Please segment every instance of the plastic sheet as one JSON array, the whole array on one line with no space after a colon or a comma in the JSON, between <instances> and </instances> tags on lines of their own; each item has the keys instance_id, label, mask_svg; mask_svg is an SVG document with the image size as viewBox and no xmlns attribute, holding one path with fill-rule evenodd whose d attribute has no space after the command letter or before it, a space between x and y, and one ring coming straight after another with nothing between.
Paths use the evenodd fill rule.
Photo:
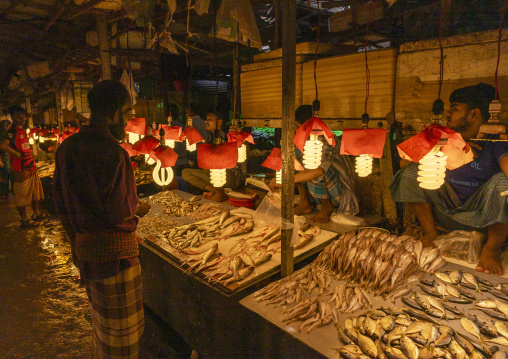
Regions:
<instances>
[{"instance_id":1,"label":"plastic sheet","mask_svg":"<svg viewBox=\"0 0 508 359\"><path fill-rule=\"evenodd\" d=\"M348 214L340 213L336 213L331 215L330 219L335 223L336 223L340 225L351 226L365 226L367 222L363 218Z\"/></svg>"},{"instance_id":2,"label":"plastic sheet","mask_svg":"<svg viewBox=\"0 0 508 359\"><path fill-rule=\"evenodd\" d=\"M472 264L476 264L478 261L484 236L482 233L475 231L467 232L469 231L456 230L443 235L438 236L434 243L440 249L442 256L454 258L465 261Z\"/></svg>"},{"instance_id":3,"label":"plastic sheet","mask_svg":"<svg viewBox=\"0 0 508 359\"><path fill-rule=\"evenodd\" d=\"M262 226L271 225L280 225L282 229L286 230L293 229L292 233L291 244L293 246L300 244L300 237L298 234L300 227L304 225L306 221L305 217L294 215L294 223L291 223L281 217L281 203L280 195L270 192L269 192L262 201L253 215L254 222L258 225Z\"/></svg>"}]
</instances>

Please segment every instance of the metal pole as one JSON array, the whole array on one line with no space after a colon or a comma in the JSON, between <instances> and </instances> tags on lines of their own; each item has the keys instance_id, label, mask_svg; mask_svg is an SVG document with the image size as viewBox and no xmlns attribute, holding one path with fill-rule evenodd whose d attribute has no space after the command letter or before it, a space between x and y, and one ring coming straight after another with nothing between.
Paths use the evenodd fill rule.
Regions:
<instances>
[{"instance_id":1,"label":"metal pole","mask_svg":"<svg viewBox=\"0 0 508 359\"><path fill-rule=\"evenodd\" d=\"M96 14L96 21L98 33L99 41L99 45L101 57L102 73L102 80L107 80L111 79L111 61L109 49L107 24L106 15L102 14Z\"/></svg>"},{"instance_id":2,"label":"metal pole","mask_svg":"<svg viewBox=\"0 0 508 359\"><path fill-rule=\"evenodd\" d=\"M282 157L282 180L281 213L283 219L292 223L294 222L294 146L293 140L295 132L295 94L296 72L296 4L294 0L282 0L282 101L282 139L281 143ZM293 272L294 266L293 257L294 251L291 242L292 229L289 230L282 230L281 247L281 273L283 277L289 275Z\"/></svg>"}]
</instances>

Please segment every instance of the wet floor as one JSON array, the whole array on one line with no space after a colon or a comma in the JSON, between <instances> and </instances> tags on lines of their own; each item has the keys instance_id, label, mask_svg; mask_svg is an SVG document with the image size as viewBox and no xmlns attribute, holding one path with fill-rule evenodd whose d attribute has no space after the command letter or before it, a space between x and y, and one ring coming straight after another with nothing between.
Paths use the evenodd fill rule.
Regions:
<instances>
[{"instance_id":1,"label":"wet floor","mask_svg":"<svg viewBox=\"0 0 508 359\"><path fill-rule=\"evenodd\" d=\"M46 221L37 229L20 229L19 218L11 196L10 200L0 202L0 326L0 358L92 358L91 319L85 289L79 286L77 268L72 264L69 245L59 221L53 218ZM190 350L174 333L148 311L146 315L146 327L141 344L140 358L189 358Z\"/></svg>"}]
</instances>

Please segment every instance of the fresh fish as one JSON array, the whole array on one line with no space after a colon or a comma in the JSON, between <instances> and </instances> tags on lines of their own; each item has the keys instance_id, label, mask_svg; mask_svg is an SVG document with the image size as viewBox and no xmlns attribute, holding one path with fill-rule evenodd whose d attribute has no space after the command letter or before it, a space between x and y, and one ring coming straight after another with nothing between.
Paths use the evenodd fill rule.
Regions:
<instances>
[{"instance_id":1,"label":"fresh fish","mask_svg":"<svg viewBox=\"0 0 508 359\"><path fill-rule=\"evenodd\" d=\"M459 335L458 332L455 332L455 339L460 346L465 350L466 354L470 356L474 353L475 349L471 342L470 342L468 338L463 335Z\"/></svg>"},{"instance_id":2,"label":"fresh fish","mask_svg":"<svg viewBox=\"0 0 508 359\"><path fill-rule=\"evenodd\" d=\"M433 286L437 293L439 293L444 300L445 297L447 292L447 288L446 285L439 281L433 281Z\"/></svg>"},{"instance_id":3,"label":"fresh fish","mask_svg":"<svg viewBox=\"0 0 508 359\"><path fill-rule=\"evenodd\" d=\"M455 270L449 273L450 282L456 285L460 283L461 283L463 275L461 271L459 270Z\"/></svg>"},{"instance_id":4,"label":"fresh fish","mask_svg":"<svg viewBox=\"0 0 508 359\"><path fill-rule=\"evenodd\" d=\"M451 285L446 285L446 294L457 298L460 297L461 294L459 290L453 286Z\"/></svg>"},{"instance_id":5,"label":"fresh fish","mask_svg":"<svg viewBox=\"0 0 508 359\"><path fill-rule=\"evenodd\" d=\"M405 335L402 335L400 339L401 349L408 359L417 359L419 355L419 350L417 346L410 338Z\"/></svg>"},{"instance_id":6,"label":"fresh fish","mask_svg":"<svg viewBox=\"0 0 508 359\"><path fill-rule=\"evenodd\" d=\"M480 300L475 303L475 306L483 308L488 308L492 309L497 308L496 302L493 300L488 299L486 300Z\"/></svg>"},{"instance_id":7,"label":"fresh fish","mask_svg":"<svg viewBox=\"0 0 508 359\"><path fill-rule=\"evenodd\" d=\"M427 287L419 285L419 288L424 292L427 294L431 295L438 298L441 298L441 295L432 287Z\"/></svg>"},{"instance_id":8,"label":"fresh fish","mask_svg":"<svg viewBox=\"0 0 508 359\"><path fill-rule=\"evenodd\" d=\"M415 292L414 298L415 300L423 309L428 310L431 308L431 305L428 300L429 297L426 298L418 293L419 292Z\"/></svg>"},{"instance_id":9,"label":"fresh fish","mask_svg":"<svg viewBox=\"0 0 508 359\"><path fill-rule=\"evenodd\" d=\"M496 320L494 324L497 331L500 334L504 337L508 339L508 325L500 321Z\"/></svg>"},{"instance_id":10,"label":"fresh fish","mask_svg":"<svg viewBox=\"0 0 508 359\"><path fill-rule=\"evenodd\" d=\"M423 326L423 322L419 321L416 321L411 324L411 325L407 327L404 333L407 335L421 332Z\"/></svg>"},{"instance_id":11,"label":"fresh fish","mask_svg":"<svg viewBox=\"0 0 508 359\"><path fill-rule=\"evenodd\" d=\"M478 282L475 275L471 274L472 273L464 272L463 275L462 280L475 286L476 288L476 292L480 292L480 290Z\"/></svg>"},{"instance_id":12,"label":"fresh fish","mask_svg":"<svg viewBox=\"0 0 508 359\"><path fill-rule=\"evenodd\" d=\"M400 337L403 335L406 328L399 326L398 326L389 333L388 332L387 338L387 342L388 346L391 346L392 341L402 338Z\"/></svg>"},{"instance_id":13,"label":"fresh fish","mask_svg":"<svg viewBox=\"0 0 508 359\"><path fill-rule=\"evenodd\" d=\"M434 358L438 358L453 359L450 353L446 350L440 347L434 347L432 350L433 356Z\"/></svg>"},{"instance_id":14,"label":"fresh fish","mask_svg":"<svg viewBox=\"0 0 508 359\"><path fill-rule=\"evenodd\" d=\"M441 303L445 310L447 310L452 313L459 316L463 316L464 314L462 311L455 306L453 306L444 302Z\"/></svg>"},{"instance_id":15,"label":"fresh fish","mask_svg":"<svg viewBox=\"0 0 508 359\"><path fill-rule=\"evenodd\" d=\"M473 300L466 298L461 298L447 297L447 299L450 303L451 302L459 304L469 304L473 303Z\"/></svg>"},{"instance_id":16,"label":"fresh fish","mask_svg":"<svg viewBox=\"0 0 508 359\"><path fill-rule=\"evenodd\" d=\"M503 300L504 301L508 302L508 295L507 295L502 292L500 292L496 290L490 290L490 293L499 299Z\"/></svg>"},{"instance_id":17,"label":"fresh fish","mask_svg":"<svg viewBox=\"0 0 508 359\"><path fill-rule=\"evenodd\" d=\"M480 330L476 323L470 319L464 316L461 320L461 325L465 331L471 334L477 338L480 343L483 343L484 341L480 334Z\"/></svg>"},{"instance_id":18,"label":"fresh fish","mask_svg":"<svg viewBox=\"0 0 508 359\"><path fill-rule=\"evenodd\" d=\"M442 324L440 322L434 319L427 316L414 311L413 310L404 308L403 311L410 316L420 320L424 322L428 322L439 326Z\"/></svg>"},{"instance_id":19,"label":"fresh fish","mask_svg":"<svg viewBox=\"0 0 508 359\"><path fill-rule=\"evenodd\" d=\"M500 350L493 354L492 359L508 359L508 355L504 350Z\"/></svg>"},{"instance_id":20,"label":"fresh fish","mask_svg":"<svg viewBox=\"0 0 508 359\"><path fill-rule=\"evenodd\" d=\"M364 353L370 357L372 358L376 358L377 354L377 348L374 342L368 337L361 334L359 334L358 344L362 351Z\"/></svg>"},{"instance_id":21,"label":"fresh fish","mask_svg":"<svg viewBox=\"0 0 508 359\"><path fill-rule=\"evenodd\" d=\"M447 319L446 313L440 301L433 297L427 296L427 299L431 306L432 306L442 313L443 313L443 318L446 319Z\"/></svg>"},{"instance_id":22,"label":"fresh fish","mask_svg":"<svg viewBox=\"0 0 508 359\"><path fill-rule=\"evenodd\" d=\"M477 298L474 295L467 291L466 290L458 289L459 293L463 296L470 299L474 300Z\"/></svg>"},{"instance_id":23,"label":"fresh fish","mask_svg":"<svg viewBox=\"0 0 508 359\"><path fill-rule=\"evenodd\" d=\"M495 299L494 301L496 306L498 310L502 312L503 314L508 315L508 304Z\"/></svg>"},{"instance_id":24,"label":"fresh fish","mask_svg":"<svg viewBox=\"0 0 508 359\"><path fill-rule=\"evenodd\" d=\"M394 347L387 345L388 346L383 346L383 350L386 354L389 359L407 359L406 355L400 350Z\"/></svg>"},{"instance_id":25,"label":"fresh fish","mask_svg":"<svg viewBox=\"0 0 508 359\"><path fill-rule=\"evenodd\" d=\"M505 346L507 346L508 348L508 339L502 336L498 336L500 337L491 338L484 341L491 342Z\"/></svg>"},{"instance_id":26,"label":"fresh fish","mask_svg":"<svg viewBox=\"0 0 508 359\"><path fill-rule=\"evenodd\" d=\"M367 336L372 337L375 332L376 332L377 322L372 319L369 315L367 315L363 323L364 328L367 335Z\"/></svg>"},{"instance_id":27,"label":"fresh fish","mask_svg":"<svg viewBox=\"0 0 508 359\"><path fill-rule=\"evenodd\" d=\"M421 282L420 283L427 286L432 287L433 287L434 280L423 279L419 281Z\"/></svg>"},{"instance_id":28,"label":"fresh fish","mask_svg":"<svg viewBox=\"0 0 508 359\"><path fill-rule=\"evenodd\" d=\"M479 283L485 286L490 287L494 287L494 285L489 281L478 276L475 276L478 282Z\"/></svg>"},{"instance_id":29,"label":"fresh fish","mask_svg":"<svg viewBox=\"0 0 508 359\"><path fill-rule=\"evenodd\" d=\"M508 316L495 310L490 309L478 308L476 308L491 317L495 319L508 322Z\"/></svg>"},{"instance_id":30,"label":"fresh fish","mask_svg":"<svg viewBox=\"0 0 508 359\"><path fill-rule=\"evenodd\" d=\"M443 282L452 283L452 281L449 275L445 273L441 272L436 272L433 274L437 276L436 277L443 281Z\"/></svg>"},{"instance_id":31,"label":"fresh fish","mask_svg":"<svg viewBox=\"0 0 508 359\"><path fill-rule=\"evenodd\" d=\"M394 329L396 324L394 318L391 316L385 316L384 318L380 319L380 324L384 331L389 332Z\"/></svg>"},{"instance_id":32,"label":"fresh fish","mask_svg":"<svg viewBox=\"0 0 508 359\"><path fill-rule=\"evenodd\" d=\"M436 327L430 323L423 323L421 333L422 337L427 341L425 345L428 345L437 339L439 333Z\"/></svg>"},{"instance_id":33,"label":"fresh fish","mask_svg":"<svg viewBox=\"0 0 508 359\"><path fill-rule=\"evenodd\" d=\"M489 318L481 317L474 315L475 322L480 329L480 333L493 337L497 336L497 332L496 327L492 325L492 323Z\"/></svg>"},{"instance_id":34,"label":"fresh fish","mask_svg":"<svg viewBox=\"0 0 508 359\"><path fill-rule=\"evenodd\" d=\"M454 359L466 359L467 354L465 350L464 350L462 346L460 346L456 340L452 339L450 342L449 347L451 353Z\"/></svg>"},{"instance_id":35,"label":"fresh fish","mask_svg":"<svg viewBox=\"0 0 508 359\"><path fill-rule=\"evenodd\" d=\"M402 297L401 299L403 303L410 307L414 309L421 310L425 310L416 302L417 301L408 297Z\"/></svg>"},{"instance_id":36,"label":"fresh fish","mask_svg":"<svg viewBox=\"0 0 508 359\"><path fill-rule=\"evenodd\" d=\"M350 344L354 344L354 341L345 334L343 330L340 326L337 326L338 334L339 338L343 343L347 345Z\"/></svg>"}]
</instances>

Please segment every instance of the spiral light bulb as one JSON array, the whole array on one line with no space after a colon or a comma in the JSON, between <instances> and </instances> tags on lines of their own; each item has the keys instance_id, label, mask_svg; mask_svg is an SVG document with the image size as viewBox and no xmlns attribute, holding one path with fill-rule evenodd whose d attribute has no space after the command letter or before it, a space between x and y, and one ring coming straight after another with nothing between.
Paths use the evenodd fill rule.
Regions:
<instances>
[{"instance_id":1,"label":"spiral light bulb","mask_svg":"<svg viewBox=\"0 0 508 359\"><path fill-rule=\"evenodd\" d=\"M282 184L282 175L281 171L276 171L276 183L278 184Z\"/></svg>"},{"instance_id":2,"label":"spiral light bulb","mask_svg":"<svg viewBox=\"0 0 508 359\"><path fill-rule=\"evenodd\" d=\"M128 132L128 141L130 144L134 144L138 139L138 135L134 133L130 132Z\"/></svg>"},{"instance_id":3,"label":"spiral light bulb","mask_svg":"<svg viewBox=\"0 0 508 359\"><path fill-rule=\"evenodd\" d=\"M34 139L33 138L29 138L29 143L30 145L34 145Z\"/></svg>"},{"instance_id":4,"label":"spiral light bulb","mask_svg":"<svg viewBox=\"0 0 508 359\"><path fill-rule=\"evenodd\" d=\"M246 161L247 157L246 145L245 144L241 144L243 145L238 149L238 163L242 163Z\"/></svg>"},{"instance_id":5,"label":"spiral light bulb","mask_svg":"<svg viewBox=\"0 0 508 359\"><path fill-rule=\"evenodd\" d=\"M418 181L421 188L432 190L440 188L444 182L447 160L447 155L440 151L440 147L437 146L419 161L417 182Z\"/></svg>"},{"instance_id":6,"label":"spiral light bulb","mask_svg":"<svg viewBox=\"0 0 508 359\"><path fill-rule=\"evenodd\" d=\"M149 154L145 154L145 162L149 165L151 165L155 163L155 161L151 156L150 158Z\"/></svg>"},{"instance_id":7,"label":"spiral light bulb","mask_svg":"<svg viewBox=\"0 0 508 359\"><path fill-rule=\"evenodd\" d=\"M157 164L152 174L155 183L161 186L166 186L170 184L174 177L174 175L173 171L171 167L161 168L161 161L157 159Z\"/></svg>"},{"instance_id":8,"label":"spiral light bulb","mask_svg":"<svg viewBox=\"0 0 508 359\"><path fill-rule=\"evenodd\" d=\"M26 134L29 134L30 132L30 128L26 128Z\"/></svg>"},{"instance_id":9,"label":"spiral light bulb","mask_svg":"<svg viewBox=\"0 0 508 359\"><path fill-rule=\"evenodd\" d=\"M360 177L366 177L372 173L373 162L373 158L370 156L366 154L362 154L362 155L356 157L355 164L355 171L358 175Z\"/></svg>"},{"instance_id":10,"label":"spiral light bulb","mask_svg":"<svg viewBox=\"0 0 508 359\"><path fill-rule=\"evenodd\" d=\"M45 141L45 137L44 136L40 136L39 141L40 143L44 143Z\"/></svg>"},{"instance_id":11,"label":"spiral light bulb","mask_svg":"<svg viewBox=\"0 0 508 359\"><path fill-rule=\"evenodd\" d=\"M174 149L175 145L175 140L166 140L166 145L169 146L169 147Z\"/></svg>"},{"instance_id":12,"label":"spiral light bulb","mask_svg":"<svg viewBox=\"0 0 508 359\"><path fill-rule=\"evenodd\" d=\"M192 152L192 151L196 151L197 148L196 143L192 145L190 145L188 139L186 139L186 150Z\"/></svg>"},{"instance_id":13,"label":"spiral light bulb","mask_svg":"<svg viewBox=\"0 0 508 359\"><path fill-rule=\"evenodd\" d=\"M226 169L211 169L210 172L210 180L213 187L221 187L225 185L226 181Z\"/></svg>"},{"instance_id":14,"label":"spiral light bulb","mask_svg":"<svg viewBox=\"0 0 508 359\"><path fill-rule=\"evenodd\" d=\"M315 169L319 167L321 163L322 151L323 143L318 140L318 135L311 134L306 142L305 142L303 154L303 166L307 169Z\"/></svg>"}]
</instances>

